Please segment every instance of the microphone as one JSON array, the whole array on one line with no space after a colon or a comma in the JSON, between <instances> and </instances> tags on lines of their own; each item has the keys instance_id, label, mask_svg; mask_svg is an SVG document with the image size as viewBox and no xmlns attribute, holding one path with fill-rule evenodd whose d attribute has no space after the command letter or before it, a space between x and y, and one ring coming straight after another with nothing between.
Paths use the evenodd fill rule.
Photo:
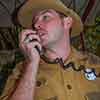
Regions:
<instances>
[{"instance_id":1,"label":"microphone","mask_svg":"<svg viewBox=\"0 0 100 100\"><path fill-rule=\"evenodd\" d=\"M40 56L41 54L41 52L38 46L37 45L34 47L38 52Z\"/></svg>"}]
</instances>

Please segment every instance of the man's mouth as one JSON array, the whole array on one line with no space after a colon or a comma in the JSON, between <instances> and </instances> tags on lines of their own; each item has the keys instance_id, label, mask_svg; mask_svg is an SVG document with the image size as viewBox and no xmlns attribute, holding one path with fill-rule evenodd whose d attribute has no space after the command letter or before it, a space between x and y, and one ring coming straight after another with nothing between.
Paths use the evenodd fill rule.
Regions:
<instances>
[{"instance_id":1,"label":"man's mouth","mask_svg":"<svg viewBox=\"0 0 100 100\"><path fill-rule=\"evenodd\" d=\"M45 33L39 33L40 38L41 37L45 35Z\"/></svg>"},{"instance_id":2,"label":"man's mouth","mask_svg":"<svg viewBox=\"0 0 100 100\"><path fill-rule=\"evenodd\" d=\"M39 30L38 33L39 36L41 37L45 35L46 34L48 33L45 31L43 31Z\"/></svg>"}]
</instances>

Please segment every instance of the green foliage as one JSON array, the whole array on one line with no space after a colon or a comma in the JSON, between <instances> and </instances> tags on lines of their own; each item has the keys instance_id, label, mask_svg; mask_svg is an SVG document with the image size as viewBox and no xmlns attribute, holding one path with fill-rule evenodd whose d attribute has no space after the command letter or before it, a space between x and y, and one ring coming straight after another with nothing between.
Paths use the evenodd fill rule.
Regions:
<instances>
[{"instance_id":1,"label":"green foliage","mask_svg":"<svg viewBox=\"0 0 100 100\"><path fill-rule=\"evenodd\" d=\"M99 49L100 51L100 16L98 16L97 18L96 16L95 23L92 25L86 25L85 28L84 33L85 33L84 37L85 35L85 46L86 50L95 54L98 56L100 56Z\"/></svg>"},{"instance_id":2,"label":"green foliage","mask_svg":"<svg viewBox=\"0 0 100 100\"><path fill-rule=\"evenodd\" d=\"M17 48L18 46L19 41L18 40L18 35L19 33L22 29L22 27L18 26L16 26L12 28L0 28L0 50L11 50Z\"/></svg>"},{"instance_id":3,"label":"green foliage","mask_svg":"<svg viewBox=\"0 0 100 100\"><path fill-rule=\"evenodd\" d=\"M17 44L16 44L18 48L19 42L18 35L21 31L22 29L23 28L19 26L15 26L15 31L17 39Z\"/></svg>"},{"instance_id":4,"label":"green foliage","mask_svg":"<svg viewBox=\"0 0 100 100\"><path fill-rule=\"evenodd\" d=\"M19 59L24 58L20 55L22 54L16 53L18 52L13 53L13 50L16 50L18 47L19 43L18 38L18 34L21 32L22 28L23 27L17 26L13 27L15 28L0 28L0 50L1 50L0 54L3 56L8 56L6 57L10 56L6 54L8 54L8 52L11 52L15 58L14 60L13 58L12 62L10 58L9 61L10 59L10 64L5 58L5 61L1 61L4 59L1 59L0 64L0 95L1 95L5 86L5 84L9 75L13 72L12 71L16 64L17 63L22 60ZM1 53L4 49L5 53ZM2 62L5 62L3 65Z\"/></svg>"},{"instance_id":5,"label":"green foliage","mask_svg":"<svg viewBox=\"0 0 100 100\"><path fill-rule=\"evenodd\" d=\"M94 24L90 25L85 25L84 28L83 37L84 43L82 43L82 41L80 35L73 38L72 39L72 43L75 48L77 48L77 50L83 50L82 46L83 48L83 44L84 45L86 51L90 52L100 57L100 16L99 16L95 18L95 20Z\"/></svg>"}]
</instances>

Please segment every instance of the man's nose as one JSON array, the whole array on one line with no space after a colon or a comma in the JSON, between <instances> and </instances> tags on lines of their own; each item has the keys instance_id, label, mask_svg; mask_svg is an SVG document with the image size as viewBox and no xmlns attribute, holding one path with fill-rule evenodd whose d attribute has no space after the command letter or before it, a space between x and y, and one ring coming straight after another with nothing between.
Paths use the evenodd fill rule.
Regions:
<instances>
[{"instance_id":1,"label":"man's nose","mask_svg":"<svg viewBox=\"0 0 100 100\"><path fill-rule=\"evenodd\" d=\"M44 29L45 28L45 24L41 21L37 21L34 25L35 28L38 29Z\"/></svg>"}]
</instances>

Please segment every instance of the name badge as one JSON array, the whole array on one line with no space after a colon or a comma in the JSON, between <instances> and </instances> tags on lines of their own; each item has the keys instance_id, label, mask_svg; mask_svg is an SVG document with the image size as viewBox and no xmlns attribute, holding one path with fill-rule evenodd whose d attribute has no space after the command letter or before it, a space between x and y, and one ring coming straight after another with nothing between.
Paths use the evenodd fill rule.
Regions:
<instances>
[{"instance_id":1,"label":"name badge","mask_svg":"<svg viewBox=\"0 0 100 100\"><path fill-rule=\"evenodd\" d=\"M85 78L88 80L95 80L96 78L95 71L94 73L93 69L86 68L84 72L85 72Z\"/></svg>"}]
</instances>

